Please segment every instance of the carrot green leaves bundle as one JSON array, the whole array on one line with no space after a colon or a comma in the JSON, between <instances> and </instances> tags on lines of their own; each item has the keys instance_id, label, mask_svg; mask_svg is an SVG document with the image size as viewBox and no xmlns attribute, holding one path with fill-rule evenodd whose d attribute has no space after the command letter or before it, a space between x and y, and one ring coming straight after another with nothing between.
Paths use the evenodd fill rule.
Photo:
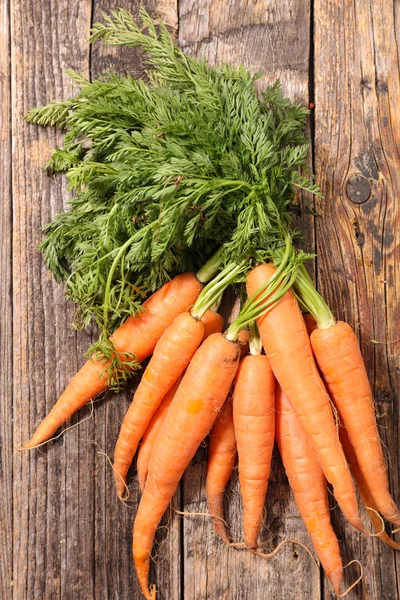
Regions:
<instances>
[{"instance_id":1,"label":"carrot green leaves bundle","mask_svg":"<svg viewBox=\"0 0 400 600\"><path fill-rule=\"evenodd\" d=\"M224 263L248 257L263 258L279 243L281 226L288 223L290 206L296 185L317 192L313 182L298 173L305 163L308 142L304 135L307 109L283 97L279 83L270 88L259 99L255 85L256 78L244 70L226 66L214 67L183 54L175 45L163 23L156 29L148 14L141 9L141 29L127 12L120 10L93 27L92 42L102 38L108 44L143 48L148 82L128 76L109 72L93 82L70 72L81 91L73 98L30 111L27 118L31 123L60 126L65 132L64 146L55 150L47 166L49 174L65 173L74 196L69 210L59 215L44 228L44 238L40 246L46 262L57 280L64 283L66 295L77 304L75 325L85 327L94 316L104 335L112 333L128 316L136 313L146 297L177 273L196 270L224 243Z\"/></svg>"}]
</instances>

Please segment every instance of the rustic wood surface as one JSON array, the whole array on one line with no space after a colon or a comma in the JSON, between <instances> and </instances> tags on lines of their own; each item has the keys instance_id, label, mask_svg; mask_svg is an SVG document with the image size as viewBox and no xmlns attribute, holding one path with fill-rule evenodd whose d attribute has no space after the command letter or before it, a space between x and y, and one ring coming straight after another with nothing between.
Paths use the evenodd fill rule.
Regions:
<instances>
[{"instance_id":1,"label":"rustic wood surface","mask_svg":"<svg viewBox=\"0 0 400 600\"><path fill-rule=\"evenodd\" d=\"M141 73L139 54L97 46L90 50L86 42L91 24L104 12L123 6L136 14L137 2L125 0L0 0L0 267L1 271L0 344L0 598L5 600L72 599L141 599L131 560L131 530L139 493L135 475L131 476L132 503L126 507L115 498L111 471L104 453L110 454L132 392L107 396L77 415L71 424L89 416L57 441L35 452L18 452L82 362L82 354L92 340L91 332L75 332L70 326L73 310L45 268L36 250L42 224L67 206L68 196L63 179L50 180L40 169L53 147L61 141L60 134L25 124L24 115L29 107L70 96L75 90L64 71L67 66L94 76L109 68ZM288 95L316 105L309 125L313 141L309 157L326 198L315 203L316 217L310 215L315 202L306 196L298 199L298 216L309 248L318 250L316 283L339 317L344 317L357 329L374 392L382 437L390 462L391 490L400 499L399 448L400 240L400 140L399 3L391 0L245 0L152 0L144 4L153 14L162 17L184 50L213 62L224 61L264 72L261 87L279 76ZM215 537L208 518L192 515L180 517L172 509L164 520L152 574L163 600L248 599L311 600L334 598L329 583L302 550L290 545L269 562L236 550L227 550ZM364 564L364 581L348 595L349 600L399 600L399 558L375 539L361 537L347 526L336 508L331 511L345 561L358 557ZM262 537L269 549L287 537L310 543L287 485L279 457L275 455ZM206 512L204 487L206 450L201 448L185 476L172 506L188 513ZM241 505L236 474L227 494L227 512L233 538L241 539ZM355 579L356 568L346 570L346 584Z\"/></svg>"}]
</instances>

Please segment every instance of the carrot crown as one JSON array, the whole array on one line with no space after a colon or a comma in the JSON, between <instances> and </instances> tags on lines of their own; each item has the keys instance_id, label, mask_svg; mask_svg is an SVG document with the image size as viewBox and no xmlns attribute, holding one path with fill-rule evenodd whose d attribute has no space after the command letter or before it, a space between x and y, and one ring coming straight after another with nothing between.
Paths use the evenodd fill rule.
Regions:
<instances>
[{"instance_id":1,"label":"carrot crown","mask_svg":"<svg viewBox=\"0 0 400 600\"><path fill-rule=\"evenodd\" d=\"M294 285L294 291L298 300L302 307L314 317L319 329L325 329L335 324L335 319L328 305L315 288L311 279L303 264L301 265L298 270Z\"/></svg>"},{"instance_id":2,"label":"carrot crown","mask_svg":"<svg viewBox=\"0 0 400 600\"><path fill-rule=\"evenodd\" d=\"M231 263L224 268L200 293L191 311L191 315L195 318L200 319L206 311L216 304L219 305L222 295L227 287L238 279L248 268L248 261L243 261L239 264Z\"/></svg>"},{"instance_id":3,"label":"carrot crown","mask_svg":"<svg viewBox=\"0 0 400 600\"><path fill-rule=\"evenodd\" d=\"M290 234L285 233L285 248L283 256L273 276L268 280L251 296L243 307L238 317L229 327L225 335L230 341L236 341L241 331L277 304L283 296L293 285L297 276L299 265L308 257L302 253L296 254L293 248Z\"/></svg>"},{"instance_id":4,"label":"carrot crown","mask_svg":"<svg viewBox=\"0 0 400 600\"><path fill-rule=\"evenodd\" d=\"M255 321L254 321L249 324L250 334L250 339L249 346L251 355L260 355L262 351L262 342L258 330L257 325Z\"/></svg>"}]
</instances>

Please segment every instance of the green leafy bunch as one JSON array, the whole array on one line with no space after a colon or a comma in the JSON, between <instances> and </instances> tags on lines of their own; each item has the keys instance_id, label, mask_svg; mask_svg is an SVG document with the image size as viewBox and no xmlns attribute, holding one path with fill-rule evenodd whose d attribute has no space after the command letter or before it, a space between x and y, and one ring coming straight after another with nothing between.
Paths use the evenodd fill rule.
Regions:
<instances>
[{"instance_id":1,"label":"green leafy bunch","mask_svg":"<svg viewBox=\"0 0 400 600\"><path fill-rule=\"evenodd\" d=\"M103 39L106 44L142 48L147 68L146 81L115 73L107 73L92 82L73 72L68 72L81 89L74 98L31 110L27 117L30 122L42 125L57 125L65 131L64 146L55 150L47 166L48 174L66 173L69 187L74 193L70 208L46 226L40 248L56 279L64 283L67 296L77 304L76 326L87 326L93 315L105 335L115 329L127 316L140 310L143 299L176 273L197 269L224 243L225 262L266 256L282 243L281 228L289 225L289 207L297 186L318 194L318 190L308 176L299 174L305 165L308 143L304 131L308 110L283 97L279 81L258 97L255 85L257 77L240 68L223 65L212 67L205 62L185 55L173 42L162 22L156 27L143 7L140 12L140 27L124 9L115 12L93 27L91 42Z\"/></svg>"}]
</instances>

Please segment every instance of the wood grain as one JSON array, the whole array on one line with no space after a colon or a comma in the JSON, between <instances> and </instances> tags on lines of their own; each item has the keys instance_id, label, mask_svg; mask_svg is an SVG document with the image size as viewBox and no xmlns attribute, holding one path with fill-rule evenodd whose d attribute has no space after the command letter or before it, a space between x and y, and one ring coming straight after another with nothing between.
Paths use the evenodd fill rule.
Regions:
<instances>
[{"instance_id":1,"label":"wood grain","mask_svg":"<svg viewBox=\"0 0 400 600\"><path fill-rule=\"evenodd\" d=\"M265 73L259 83L261 88L274 82L280 76L286 95L308 104L308 82L310 39L310 5L308 1L267 2L263 0L245 3L233 0L227 2L195 1L183 0L178 7L180 12L179 43L185 51L207 59L211 64L224 61L230 64L243 64L251 70ZM305 553L293 544L285 547L276 559L269 561L239 550L229 549L215 536L209 519L192 515L184 520L184 597L199 600L215 597L223 599L272 597L288 600L302 597L315 599L320 597L319 584L320 574ZM310 543L293 500L278 456L276 451L266 504L267 516L261 536L269 548L274 548L281 539L288 538ZM207 512L205 493L206 466L205 459L206 451L201 450L184 477L184 510L192 513ZM227 493L226 514L233 540L242 540L241 522L242 511L237 473L236 471ZM301 220L309 244L313 248L313 224L306 212L301 209Z\"/></svg>"},{"instance_id":2,"label":"wood grain","mask_svg":"<svg viewBox=\"0 0 400 600\"><path fill-rule=\"evenodd\" d=\"M29 107L70 96L75 90L64 71L68 66L94 76L109 68L141 75L143 69L138 52L96 45L90 52L86 42L92 22L121 5L137 15L137 0L41 0L0 0L0 237L0 267L2 275L0 302L0 493L0 598L19 600L54 599L141 599L131 558L131 530L139 495L135 474L130 479L132 498L127 506L116 500L111 470L105 454L112 456L115 439L136 382L125 394L106 396L95 403L93 415L55 442L29 454L17 452L83 362L82 355L96 334L71 330L73 308L48 273L36 251L42 225L67 206L68 196L63 179L51 180L40 170L51 149L62 141L59 133L27 125L23 117ZM397 2L370 0L350 3L343 0L313 0L313 14L310 0L148 0L145 5L153 16L162 17L184 50L214 62L242 63L253 71L262 71L261 88L280 77L286 94L305 103L315 99L314 167L326 198L315 205L321 217L311 218L312 199L299 195L297 218L306 235L307 246L313 250L316 236L318 286L339 317L348 320L357 330L374 391L382 437L390 460L391 491L399 499L400 269L400 163L400 75L399 70L400 8ZM224 546L215 536L208 518L194 514L182 518L169 511L158 534L157 558L150 574L164 600L251 599L334 599L329 584L301 549L289 544L272 562ZM361 558L365 574L362 584L349 594L349 600L399 599L399 558L375 539L362 538L345 524L337 508L332 512L345 560ZM266 505L266 522L261 535L269 549L289 536L310 545L276 452ZM206 449L199 450L172 505L190 513L207 512L204 489ZM241 503L236 471L227 494L227 515L233 540L241 539ZM77 414L71 425L90 415L90 407ZM346 571L346 584L357 576L356 568ZM223 309L229 317L229 303Z\"/></svg>"},{"instance_id":3,"label":"wood grain","mask_svg":"<svg viewBox=\"0 0 400 600\"><path fill-rule=\"evenodd\" d=\"M132 467L129 481L132 496L126 506L117 498L111 469L102 456L98 458L96 467L95 508L94 514L95 564L95 598L143 599L137 583L131 552L133 523L140 497L135 468ZM152 566L151 577L161 591L160 599L180 600L181 563L180 558L181 530L181 519L171 510L164 518L157 536L157 544L154 549L155 560ZM111 457L123 418L131 400L137 382L133 379L129 390L124 393L110 395L109 400L96 406L95 419L95 440L103 450ZM98 43L91 48L91 74L93 79L106 70L113 70L132 73L139 77L143 75L143 69L140 53L134 49L124 48L117 49ZM177 17L175 0L161 2L154 0L143 4L154 18L163 15L171 30L177 32ZM96 0L94 4L93 22L100 20L104 12L108 13L119 7L129 10L134 16L138 16L138 2L122 1ZM172 507L180 508L179 492L173 500Z\"/></svg>"},{"instance_id":4,"label":"wood grain","mask_svg":"<svg viewBox=\"0 0 400 600\"><path fill-rule=\"evenodd\" d=\"M129 478L131 497L127 506L118 499L115 491L114 480L110 466L105 462L104 457L99 458L96 466L95 509L94 513L95 565L95 598L104 598L139 599L143 597L138 586L132 558L132 535L133 523L140 498L140 492L134 467ZM161 591L160 597L175 600L180 599L180 580L181 568L180 557L181 529L180 520L172 510L164 518L157 536L158 545L154 549L155 562L152 567L151 576ZM129 391L119 394L112 394L108 401L96 405L95 420L95 439L101 449L112 457L122 420L127 410L137 382L132 380ZM91 76L95 78L106 70L115 70L123 73L128 72L138 77L143 75L143 67L139 51L129 48L113 48L98 42L91 49ZM153 1L143 3L154 19L163 16L173 32L177 30L176 4L175 0ZM95 0L93 10L93 22L101 20L103 13L108 13L120 7L128 10L137 18L139 2L126 1ZM172 507L179 507L179 493L172 503Z\"/></svg>"},{"instance_id":5,"label":"wood grain","mask_svg":"<svg viewBox=\"0 0 400 600\"><path fill-rule=\"evenodd\" d=\"M0 298L0 354L1 358L0 377L0 543L0 598L7 598L11 594L13 579L12 557L13 553L13 472L12 468L13 440L12 420L13 410L12 396L13 390L12 383L12 338L13 326L12 303L12 216L11 173L11 67L9 6L7 0L0 0L0 96L2 100L0 106L0 207L0 271L1 275Z\"/></svg>"},{"instance_id":6,"label":"wood grain","mask_svg":"<svg viewBox=\"0 0 400 600\"><path fill-rule=\"evenodd\" d=\"M399 500L399 406L398 402L399 372L400 276L400 208L397 200L400 190L399 128L400 124L399 53L398 41L400 32L398 6L383 0L349 3L344 0L315 0L315 125L316 175L326 199L318 202L317 210L322 216L317 222L318 276L320 290L333 308L338 318L344 318L356 328L374 392L382 439L390 459L389 474L393 493ZM336 525L341 539L347 540L342 546L345 559L358 558L363 562L365 573L363 583L352 592L351 598L398 598L398 557L375 540L363 538L345 526L339 514L334 511ZM354 570L346 576L347 584L355 574ZM327 587L325 597L333 597Z\"/></svg>"},{"instance_id":7,"label":"wood grain","mask_svg":"<svg viewBox=\"0 0 400 600\"><path fill-rule=\"evenodd\" d=\"M30 453L21 453L17 449L30 435L52 405L80 364L82 353L90 341L88 334L76 334L71 328L73 309L66 303L62 290L54 283L36 250L41 234L41 226L66 206L68 195L61 179L53 183L42 171L43 162L48 158L51 148L61 142L61 136L53 130L41 130L26 123L23 118L29 108L72 95L74 88L63 71L68 66L88 73L88 55L85 41L89 33L91 4L88 0L63 3L48 0L41 2L12 2L11 22L13 174L12 188L13 202L13 302L14 512L13 598L20 600L42 598L90 598L92 594L93 537L91 533L93 525L93 448L85 440L93 436L93 421L87 421L56 443Z\"/></svg>"}]
</instances>

